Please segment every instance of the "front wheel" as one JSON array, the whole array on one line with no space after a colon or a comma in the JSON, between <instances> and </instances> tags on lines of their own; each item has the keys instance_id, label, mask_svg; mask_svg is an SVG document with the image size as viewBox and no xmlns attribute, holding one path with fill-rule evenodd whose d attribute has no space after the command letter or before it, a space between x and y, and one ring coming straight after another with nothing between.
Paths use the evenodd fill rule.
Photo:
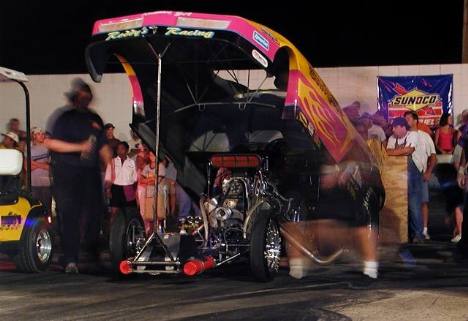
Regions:
<instances>
[{"instance_id":1,"label":"front wheel","mask_svg":"<svg viewBox=\"0 0 468 321\"><path fill-rule=\"evenodd\" d=\"M118 211L110 229L109 246L112 263L112 269L116 272L120 271L119 268L120 262L136 255L139 248L145 240L145 228L136 208L126 208Z\"/></svg>"},{"instance_id":2,"label":"front wheel","mask_svg":"<svg viewBox=\"0 0 468 321\"><path fill-rule=\"evenodd\" d=\"M52 257L53 244L51 231L49 226L43 218L32 218L27 220L21 238L17 253L14 257L14 261L18 270L30 273L44 271L50 264Z\"/></svg>"},{"instance_id":3,"label":"front wheel","mask_svg":"<svg viewBox=\"0 0 468 321\"><path fill-rule=\"evenodd\" d=\"M272 280L279 269L282 239L278 222L273 216L271 210L262 210L256 214L251 231L250 250L250 265L251 271L255 279L264 282Z\"/></svg>"}]
</instances>

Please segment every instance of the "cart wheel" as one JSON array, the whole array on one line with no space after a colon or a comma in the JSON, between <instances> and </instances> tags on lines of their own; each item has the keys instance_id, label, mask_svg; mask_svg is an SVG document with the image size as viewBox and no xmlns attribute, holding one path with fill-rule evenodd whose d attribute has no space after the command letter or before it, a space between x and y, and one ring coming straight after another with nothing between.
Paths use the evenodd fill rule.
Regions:
<instances>
[{"instance_id":1,"label":"cart wheel","mask_svg":"<svg viewBox=\"0 0 468 321\"><path fill-rule=\"evenodd\" d=\"M145 239L145 231L143 223L136 208L126 208L118 211L110 229L109 246L112 262L112 270L120 275L120 270L119 268L121 261L125 260L130 257L134 257L136 255L138 246L140 246Z\"/></svg>"},{"instance_id":2,"label":"cart wheel","mask_svg":"<svg viewBox=\"0 0 468 321\"><path fill-rule=\"evenodd\" d=\"M25 225L16 256L13 258L18 270L30 273L44 271L49 265L52 259L53 245L52 234L48 225L44 219L40 218L35 218L31 219L28 219Z\"/></svg>"},{"instance_id":3,"label":"cart wheel","mask_svg":"<svg viewBox=\"0 0 468 321\"><path fill-rule=\"evenodd\" d=\"M281 249L282 239L278 222L274 219L271 210L261 210L256 214L251 231L250 250L250 263L251 271L255 279L264 282L269 281L274 278L279 269Z\"/></svg>"}]
</instances>

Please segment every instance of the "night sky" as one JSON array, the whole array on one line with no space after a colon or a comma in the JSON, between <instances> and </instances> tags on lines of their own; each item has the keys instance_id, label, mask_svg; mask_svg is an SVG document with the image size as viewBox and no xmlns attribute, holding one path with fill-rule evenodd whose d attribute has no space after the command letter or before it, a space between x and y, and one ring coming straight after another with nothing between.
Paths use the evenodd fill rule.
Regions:
<instances>
[{"instance_id":1,"label":"night sky","mask_svg":"<svg viewBox=\"0 0 468 321\"><path fill-rule=\"evenodd\" d=\"M0 5L0 65L33 74L86 72L84 64L84 49L89 40L93 22L98 19L148 11L171 10L229 14L239 15L264 24L281 33L294 43L315 67L419 64L461 63L463 12L463 0L427 1L396 0L388 1L309 1L314 9L304 9L301 4L305 1L245 1L223 0L159 1L140 0L66 1L3 1ZM268 9L272 3L274 9Z\"/></svg>"}]
</instances>

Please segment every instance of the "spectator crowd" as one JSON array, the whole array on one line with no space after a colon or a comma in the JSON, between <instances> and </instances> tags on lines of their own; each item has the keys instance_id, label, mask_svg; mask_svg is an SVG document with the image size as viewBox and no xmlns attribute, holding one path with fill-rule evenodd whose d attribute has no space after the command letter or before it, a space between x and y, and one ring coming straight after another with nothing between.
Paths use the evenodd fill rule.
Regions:
<instances>
[{"instance_id":1,"label":"spectator crowd","mask_svg":"<svg viewBox=\"0 0 468 321\"><path fill-rule=\"evenodd\" d=\"M24 153L31 151L31 179L33 196L44 204L48 212L52 213L52 196L66 216L77 209L75 203L89 203L88 183L102 182L102 190L94 190L94 209L103 211L111 223L121 207L138 206L147 234L151 233L154 227L162 227L169 222L189 216L200 216L199 210L185 191L177 182L177 171L169 158L159 161L146 145L131 131L131 141L122 141L115 137L115 126L111 123L103 124L99 116L87 107L93 99L90 87L80 79L72 83L72 91L66 94L70 103L52 115L46 129L34 126L31 131L31 147L26 149L26 132L22 130L20 121L13 117L9 122L1 143L0 148L17 149ZM450 169L458 174L458 184L454 184L455 178L437 177L447 197L448 222L454 226L452 242L460 242L462 231L463 209L463 189L465 185L465 165L464 148L468 147L468 109L462 113L460 126L455 128L452 114L443 114L437 127L432 129L420 121L417 112L407 110L402 117L394 118L390 124L381 110L373 114L361 113L359 101L342 108L360 135L368 144L377 162L381 164L387 156L408 156L408 199L409 227L411 242L418 243L430 239L428 231L429 217L429 184L434 180L437 161L436 154L447 155L451 158ZM77 244L84 230L90 230L80 220L80 212L71 220L60 218L62 229L68 229L67 235L75 235L64 242L67 272L77 272ZM88 222L102 227L102 220L97 213L93 218L84 218ZM84 128L88 141L79 138ZM69 168L81 168L73 176ZM105 162L99 162L99 158L105 159L107 148L109 156ZM72 184L78 189L67 189ZM98 176L94 176L94 169L98 170ZM53 185L61 186L53 191ZM73 200L70 204L70 194Z\"/></svg>"},{"instance_id":2,"label":"spectator crowd","mask_svg":"<svg viewBox=\"0 0 468 321\"><path fill-rule=\"evenodd\" d=\"M380 110L372 114L360 112L360 103L356 101L342 109L364 140L368 143L377 161L381 163L384 158L391 156L408 156L408 197L409 233L411 241L417 243L430 239L428 231L429 217L429 185L434 184L440 187L446 198L446 208L448 215L445 222L453 227L452 242L456 243L461 240L463 213L463 194L465 171L465 154L463 150L468 144L468 109L463 112L457 128L455 127L452 115L445 113L441 116L438 126L431 128L422 122L416 112L409 110L403 115L388 122ZM448 164L441 164L436 171L437 159L436 154L444 156L448 160ZM459 172L457 185L457 172Z\"/></svg>"}]
</instances>

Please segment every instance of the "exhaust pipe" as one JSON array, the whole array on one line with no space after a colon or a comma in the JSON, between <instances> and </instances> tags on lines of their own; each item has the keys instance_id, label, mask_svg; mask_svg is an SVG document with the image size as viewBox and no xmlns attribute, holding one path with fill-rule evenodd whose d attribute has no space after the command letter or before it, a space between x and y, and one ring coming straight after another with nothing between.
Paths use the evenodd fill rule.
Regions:
<instances>
[{"instance_id":1,"label":"exhaust pipe","mask_svg":"<svg viewBox=\"0 0 468 321\"><path fill-rule=\"evenodd\" d=\"M216 267L216 263L214 258L211 256L209 256L204 258L204 260L196 259L191 259L187 261L184 265L183 270L184 274L188 276L194 276L202 273L205 271L213 268Z\"/></svg>"}]
</instances>

